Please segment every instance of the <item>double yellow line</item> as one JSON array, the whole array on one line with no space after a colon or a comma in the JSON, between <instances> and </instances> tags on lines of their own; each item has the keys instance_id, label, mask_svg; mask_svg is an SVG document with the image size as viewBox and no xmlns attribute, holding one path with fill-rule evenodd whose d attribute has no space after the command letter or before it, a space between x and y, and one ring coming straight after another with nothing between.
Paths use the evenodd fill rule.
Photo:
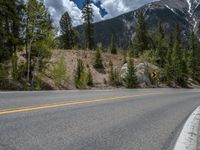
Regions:
<instances>
[{"instance_id":1,"label":"double yellow line","mask_svg":"<svg viewBox=\"0 0 200 150\"><path fill-rule=\"evenodd\" d=\"M123 96L113 97L103 98L87 100L79 100L67 102L60 103L44 104L46 105L31 106L23 107L8 109L0 110L0 115L4 115L16 113L32 111L39 110L54 108L70 106L76 105L87 104L99 102L110 101L114 100L125 99L137 97L143 96L158 95L163 93L147 93L145 94L141 94L133 95Z\"/></svg>"}]
</instances>

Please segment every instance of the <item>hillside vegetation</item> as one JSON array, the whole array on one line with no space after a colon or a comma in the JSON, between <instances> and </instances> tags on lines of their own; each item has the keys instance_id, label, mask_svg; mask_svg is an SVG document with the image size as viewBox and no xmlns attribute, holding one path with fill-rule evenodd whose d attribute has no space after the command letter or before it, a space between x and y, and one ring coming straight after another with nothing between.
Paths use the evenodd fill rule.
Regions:
<instances>
[{"instance_id":1,"label":"hillside vegetation","mask_svg":"<svg viewBox=\"0 0 200 150\"><path fill-rule=\"evenodd\" d=\"M75 79L78 60L82 60L86 69L90 68L91 76L92 74L93 85L89 86L88 84L85 88L105 88L122 87L122 84L116 85L116 86L111 83L110 78L110 70L111 68L109 63L112 62L113 66L113 70L114 70L120 74L121 69L125 62L124 61L124 56L119 54L120 55L115 55L108 53L101 53L103 68L96 69L93 64L95 63L95 58L96 52L92 51L76 50L53 50L53 53L51 58L47 63L46 67L44 69L37 73L36 79L39 80L37 84L33 89L44 89L42 90L49 89L76 89ZM18 55L22 62L25 60L23 56L24 56L22 52ZM138 63L143 62L138 59L134 59L135 64L140 64ZM24 85L20 85L25 89Z\"/></svg>"},{"instance_id":2,"label":"hillside vegetation","mask_svg":"<svg viewBox=\"0 0 200 150\"><path fill-rule=\"evenodd\" d=\"M2 2L2 9L0 9L0 14L4 14L0 18L0 89L5 90L34 90L57 89L78 89L120 87L132 88L145 87L182 87L186 88L191 87L200 83L200 42L193 29L190 32L190 36L185 39L182 35L183 31L178 21L171 32L166 34L167 30L165 26L161 21L157 24L155 33L148 28L145 18L145 13L141 10L137 15L137 19L136 28L134 33L122 33L126 36L131 35L131 39L124 39L128 45L127 49L120 48L118 41L124 37L117 34L113 33L107 37L111 41L108 46L103 43L96 43L94 37L95 37L93 17L92 0L85 0L85 4L82 12L82 16L84 23L84 36L78 34L72 24L72 20L68 12L65 12L60 19L60 31L59 37L56 30L52 24L52 19L43 1L33 0L23 1L25 0L11 0ZM156 76L150 76L153 71ZM82 38L83 43L77 40ZM118 25L113 22L112 26Z\"/></svg>"},{"instance_id":3,"label":"hillside vegetation","mask_svg":"<svg viewBox=\"0 0 200 150\"><path fill-rule=\"evenodd\" d=\"M108 53L101 53L103 68L99 69L94 67L95 59L96 52L92 51L78 50L53 50L52 56L47 63L45 68L37 72L34 79L34 84L32 87L28 87L23 80L15 81L11 79L7 80L6 87L3 87L4 90L34 90L60 90L73 89L77 89L75 81L76 74L78 62L78 60L82 60L82 61L87 71L89 67L92 79L92 84L78 89L96 89L124 88L127 86L123 82L122 76L123 72L122 69L126 62L129 58L121 54L116 55ZM155 68L155 71L159 74L157 79L153 80L148 86L143 83L137 85L138 88L159 87L168 87L166 82L159 82L163 77L160 69L152 64L146 62L151 58L146 56L141 57L136 59L132 59L135 66L139 66L140 64L147 63L153 68ZM18 54L19 59L18 61L23 64L25 62L24 53L22 52ZM112 82L111 76L111 69L117 74L112 77L118 78L117 84ZM190 87L199 87L196 81L190 79ZM6 69L11 71L12 68L11 65ZM113 69L111 66L110 62L112 62ZM139 72L142 70L138 70Z\"/></svg>"}]
</instances>

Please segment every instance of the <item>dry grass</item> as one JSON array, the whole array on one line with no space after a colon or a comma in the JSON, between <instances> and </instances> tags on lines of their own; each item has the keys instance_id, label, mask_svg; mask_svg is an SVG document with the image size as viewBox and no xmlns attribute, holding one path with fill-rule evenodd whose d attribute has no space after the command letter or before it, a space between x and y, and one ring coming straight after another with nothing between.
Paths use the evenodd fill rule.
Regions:
<instances>
[{"instance_id":1,"label":"dry grass","mask_svg":"<svg viewBox=\"0 0 200 150\"><path fill-rule=\"evenodd\" d=\"M74 77L77 64L77 59L82 59L85 65L89 65L92 74L95 87L100 88L105 88L105 87L109 88L109 85L104 83L106 82L105 81L109 82L108 81L109 61L111 60L113 63L114 68L120 70L123 65L123 56L121 55L114 55L107 53L102 53L103 64L105 69L103 70L98 70L94 69L93 64L95 57L95 52L93 51L73 50L55 50L53 53L52 57L48 65L48 71L47 69L46 74L43 78L42 76L43 80L49 84L55 89L60 89L65 88L67 87L57 87L54 83L54 82L51 78L50 71L52 67L52 63L53 64L63 55L65 59L66 64L69 76L70 76L69 79L68 87L69 89L73 89L75 88L74 83Z\"/></svg>"}]
</instances>

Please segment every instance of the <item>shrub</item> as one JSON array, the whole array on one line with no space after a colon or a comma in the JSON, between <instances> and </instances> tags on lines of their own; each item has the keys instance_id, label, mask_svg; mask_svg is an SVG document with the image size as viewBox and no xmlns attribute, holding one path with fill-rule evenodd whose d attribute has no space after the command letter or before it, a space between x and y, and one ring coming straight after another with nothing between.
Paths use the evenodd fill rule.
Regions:
<instances>
[{"instance_id":1,"label":"shrub","mask_svg":"<svg viewBox=\"0 0 200 150\"><path fill-rule=\"evenodd\" d=\"M17 80L22 80L26 78L27 74L27 68L25 63L19 63L18 70L18 76Z\"/></svg>"},{"instance_id":2,"label":"shrub","mask_svg":"<svg viewBox=\"0 0 200 150\"><path fill-rule=\"evenodd\" d=\"M156 58L155 52L151 51L144 51L143 54L140 55L140 59L144 61L148 61L147 62L155 64L157 60L157 56Z\"/></svg>"},{"instance_id":3,"label":"shrub","mask_svg":"<svg viewBox=\"0 0 200 150\"><path fill-rule=\"evenodd\" d=\"M87 85L89 86L93 86L93 80L91 70L88 64L87 67L87 71L88 77L88 81Z\"/></svg>"},{"instance_id":4,"label":"shrub","mask_svg":"<svg viewBox=\"0 0 200 150\"><path fill-rule=\"evenodd\" d=\"M126 64L127 62L127 52L125 50L123 53L123 63Z\"/></svg>"},{"instance_id":5,"label":"shrub","mask_svg":"<svg viewBox=\"0 0 200 150\"><path fill-rule=\"evenodd\" d=\"M75 76L75 82L76 88L80 89L84 89L87 88L88 82L88 74L86 70L82 60L78 59L77 62L78 62L77 67L76 73Z\"/></svg>"},{"instance_id":6,"label":"shrub","mask_svg":"<svg viewBox=\"0 0 200 150\"><path fill-rule=\"evenodd\" d=\"M94 66L93 64L94 68L99 69L103 69L104 68L101 56L101 51L98 49L96 52L94 64Z\"/></svg>"},{"instance_id":7,"label":"shrub","mask_svg":"<svg viewBox=\"0 0 200 150\"><path fill-rule=\"evenodd\" d=\"M121 85L120 79L120 75L119 72L115 69L113 69L113 64L111 60L109 63L110 68L109 73L109 80L111 85L113 86L117 86Z\"/></svg>"},{"instance_id":8,"label":"shrub","mask_svg":"<svg viewBox=\"0 0 200 150\"><path fill-rule=\"evenodd\" d=\"M7 73L5 68L3 64L0 64L0 89L3 89L8 86L8 84L6 78Z\"/></svg>"},{"instance_id":9,"label":"shrub","mask_svg":"<svg viewBox=\"0 0 200 150\"><path fill-rule=\"evenodd\" d=\"M12 77L15 81L18 77L18 65L17 67L18 62L17 53L15 52L12 57Z\"/></svg>"},{"instance_id":10,"label":"shrub","mask_svg":"<svg viewBox=\"0 0 200 150\"><path fill-rule=\"evenodd\" d=\"M58 85L66 85L69 78L67 69L66 64L64 59L64 55L63 54L60 58L60 60L56 62L53 66L53 69L52 74L53 78L56 82Z\"/></svg>"}]
</instances>

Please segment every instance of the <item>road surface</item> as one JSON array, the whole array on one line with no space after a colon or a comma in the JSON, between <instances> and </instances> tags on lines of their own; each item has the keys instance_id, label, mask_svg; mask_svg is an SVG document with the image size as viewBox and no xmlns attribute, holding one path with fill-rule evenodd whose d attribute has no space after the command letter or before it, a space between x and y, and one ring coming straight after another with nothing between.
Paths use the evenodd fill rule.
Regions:
<instances>
[{"instance_id":1,"label":"road surface","mask_svg":"<svg viewBox=\"0 0 200 150\"><path fill-rule=\"evenodd\" d=\"M179 89L142 89L128 90L123 89L119 90L115 90L71 91L57 91L35 92L0 92L0 150L164 150L173 149L179 133L188 117L192 112L196 108L200 105L200 90Z\"/></svg>"}]
</instances>

